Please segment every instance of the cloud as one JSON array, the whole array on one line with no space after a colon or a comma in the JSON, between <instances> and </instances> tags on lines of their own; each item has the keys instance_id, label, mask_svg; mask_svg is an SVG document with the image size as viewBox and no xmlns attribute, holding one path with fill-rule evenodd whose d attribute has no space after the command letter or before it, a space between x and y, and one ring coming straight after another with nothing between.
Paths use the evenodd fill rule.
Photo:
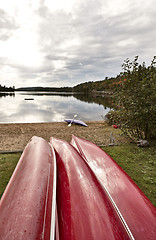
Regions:
<instances>
[{"instance_id":1,"label":"cloud","mask_svg":"<svg viewBox=\"0 0 156 240\"><path fill-rule=\"evenodd\" d=\"M13 18L8 15L4 10L0 8L0 40L3 41L4 41L11 37L13 33L13 31L17 29L18 27L18 26Z\"/></svg>"},{"instance_id":2,"label":"cloud","mask_svg":"<svg viewBox=\"0 0 156 240\"><path fill-rule=\"evenodd\" d=\"M155 30L156 21L155 17L156 13L156 4L155 0L143 1L141 5L139 0L108 0L105 1L101 0L88 0L84 1L80 0L68 1L59 0L55 1L49 0L45 0L31 1L23 5L17 0L15 0L16 5L12 5L9 9L5 6L5 10L1 10L5 21L0 22L0 26L3 26L0 36L0 68L2 69L1 76L2 82L8 82L8 85L23 86L35 85L46 86L72 86L81 82L99 80L119 74L121 70L121 65L127 57L133 59L135 55L139 55L140 62L145 61L148 65L155 54L156 49L154 40L156 36L156 28Z\"/></svg>"}]
</instances>

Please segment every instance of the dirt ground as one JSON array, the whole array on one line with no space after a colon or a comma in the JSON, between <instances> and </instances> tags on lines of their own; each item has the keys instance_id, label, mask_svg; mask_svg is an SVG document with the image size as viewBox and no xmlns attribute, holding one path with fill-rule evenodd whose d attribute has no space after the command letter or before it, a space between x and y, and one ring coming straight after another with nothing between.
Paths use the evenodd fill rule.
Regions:
<instances>
[{"instance_id":1,"label":"dirt ground","mask_svg":"<svg viewBox=\"0 0 156 240\"><path fill-rule=\"evenodd\" d=\"M118 130L108 126L104 121L93 121L91 122L86 122L89 127L85 127L73 124L71 127L68 127L68 124L64 122L37 123L27 123L5 124L0 124L0 152L6 151L23 151L28 142L30 141L33 136L43 137L45 140L49 142L50 137L54 137L70 142L71 140L72 134L79 137L83 138L92 142L99 146L105 145L109 145L110 141L110 134L112 131L115 138L115 142L118 144L125 142L125 138L121 136Z\"/></svg>"}]
</instances>

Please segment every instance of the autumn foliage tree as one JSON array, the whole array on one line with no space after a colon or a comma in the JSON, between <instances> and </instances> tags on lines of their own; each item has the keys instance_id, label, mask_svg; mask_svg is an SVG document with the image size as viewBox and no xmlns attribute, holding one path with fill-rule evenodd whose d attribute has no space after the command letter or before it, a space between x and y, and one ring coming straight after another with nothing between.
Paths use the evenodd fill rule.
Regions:
<instances>
[{"instance_id":1,"label":"autumn foliage tree","mask_svg":"<svg viewBox=\"0 0 156 240\"><path fill-rule=\"evenodd\" d=\"M114 95L115 106L115 110L108 113L107 117L110 123L115 124L119 124L122 131L130 138L134 141L138 139L148 139L156 136L156 57L154 57L152 61L150 66L146 67L144 62L143 64L138 64L138 56L136 56L132 62L127 58L122 65L123 69L123 73L121 73L120 78L120 82L116 85Z\"/></svg>"}]
</instances>

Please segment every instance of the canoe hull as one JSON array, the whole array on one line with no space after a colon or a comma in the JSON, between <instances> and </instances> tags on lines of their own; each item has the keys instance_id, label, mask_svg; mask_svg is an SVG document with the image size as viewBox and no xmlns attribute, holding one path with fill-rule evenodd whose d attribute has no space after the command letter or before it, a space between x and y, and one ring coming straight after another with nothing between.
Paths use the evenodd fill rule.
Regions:
<instances>
[{"instance_id":1,"label":"canoe hull","mask_svg":"<svg viewBox=\"0 0 156 240\"><path fill-rule=\"evenodd\" d=\"M97 179L94 174L79 154L74 147L73 147L68 143L64 141L52 138L51 142L56 152L57 166L58 171L57 178L57 201L58 219L59 233L60 239L71 239L75 240L84 239L101 240L105 239L109 240L118 239L130 239L129 235L126 230L125 227L120 219L108 197L103 190Z\"/></svg>"},{"instance_id":2,"label":"canoe hull","mask_svg":"<svg viewBox=\"0 0 156 240\"><path fill-rule=\"evenodd\" d=\"M73 123L79 125L81 125L86 127L89 126L82 121L74 119L75 120L71 119L65 119L64 121L68 123Z\"/></svg>"},{"instance_id":3,"label":"canoe hull","mask_svg":"<svg viewBox=\"0 0 156 240\"><path fill-rule=\"evenodd\" d=\"M143 239L155 239L156 235L155 228L156 230L156 209L142 191L138 187L133 181L114 160L106 153L100 148L94 144L88 141L75 136L73 136L71 143L77 150L86 162L90 167L97 177L104 189L112 200L116 205L128 226L134 237L134 238L142 240Z\"/></svg>"},{"instance_id":4,"label":"canoe hull","mask_svg":"<svg viewBox=\"0 0 156 240\"><path fill-rule=\"evenodd\" d=\"M13 174L1 199L0 204L0 231L1 239L23 239L31 240L38 239L49 239L51 234L51 223L52 225L51 219L53 196L54 166L54 156L50 146L43 138L33 137L31 142L27 145L21 157Z\"/></svg>"}]
</instances>

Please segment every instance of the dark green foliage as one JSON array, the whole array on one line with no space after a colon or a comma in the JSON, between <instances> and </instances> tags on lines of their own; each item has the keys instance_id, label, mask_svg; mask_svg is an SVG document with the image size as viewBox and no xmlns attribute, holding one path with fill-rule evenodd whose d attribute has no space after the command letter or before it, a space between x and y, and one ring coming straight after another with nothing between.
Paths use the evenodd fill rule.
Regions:
<instances>
[{"instance_id":1,"label":"dark green foliage","mask_svg":"<svg viewBox=\"0 0 156 240\"><path fill-rule=\"evenodd\" d=\"M123 132L134 141L140 138L144 139L148 139L152 137L156 137L156 57L154 57L149 67L146 67L145 64L139 65L137 61L139 57L135 57L134 61L132 62L128 59L125 60L122 66L124 71L119 78L121 79L116 86L114 99L115 103L115 111L110 112L107 117L108 117L109 122L115 124L119 124Z\"/></svg>"},{"instance_id":2,"label":"dark green foliage","mask_svg":"<svg viewBox=\"0 0 156 240\"><path fill-rule=\"evenodd\" d=\"M105 80L97 81L94 82L92 81L79 84L73 87L73 91L75 92L88 93L100 91L108 93L113 91L114 87L113 83L115 82L118 77L114 78L105 78Z\"/></svg>"},{"instance_id":3,"label":"dark green foliage","mask_svg":"<svg viewBox=\"0 0 156 240\"><path fill-rule=\"evenodd\" d=\"M15 91L15 87L13 86L14 87L10 87L2 86L0 84L0 92L14 92Z\"/></svg>"}]
</instances>

